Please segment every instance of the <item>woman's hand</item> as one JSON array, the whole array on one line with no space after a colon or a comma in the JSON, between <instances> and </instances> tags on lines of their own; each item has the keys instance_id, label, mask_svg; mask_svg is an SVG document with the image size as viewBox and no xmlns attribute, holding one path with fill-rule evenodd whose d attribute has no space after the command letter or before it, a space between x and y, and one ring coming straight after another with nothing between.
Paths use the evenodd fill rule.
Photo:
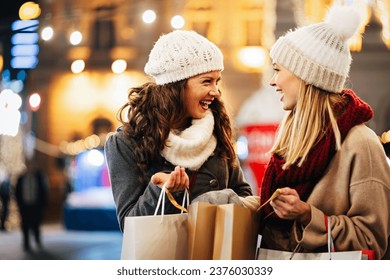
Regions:
<instances>
[{"instance_id":1,"label":"woman's hand","mask_svg":"<svg viewBox=\"0 0 390 280\"><path fill-rule=\"evenodd\" d=\"M185 189L189 187L189 178L186 172L185 173L185 168L178 166L176 166L174 170L170 173L169 174L161 172L155 173L151 178L151 182L161 188L166 182L166 187L172 192L184 191Z\"/></svg>"},{"instance_id":2,"label":"woman's hand","mask_svg":"<svg viewBox=\"0 0 390 280\"><path fill-rule=\"evenodd\" d=\"M279 189L281 194L276 198L269 203L273 208L275 212L281 219L296 220L304 226L305 226L310 222L311 218L311 210L309 204L301 200L296 190L287 187Z\"/></svg>"}]
</instances>

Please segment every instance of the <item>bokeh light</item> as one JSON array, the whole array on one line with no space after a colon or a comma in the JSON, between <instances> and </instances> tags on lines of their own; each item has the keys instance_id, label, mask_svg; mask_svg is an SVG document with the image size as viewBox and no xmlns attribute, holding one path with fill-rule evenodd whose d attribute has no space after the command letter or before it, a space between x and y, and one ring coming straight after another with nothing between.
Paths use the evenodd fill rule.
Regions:
<instances>
[{"instance_id":1,"label":"bokeh light","mask_svg":"<svg viewBox=\"0 0 390 280\"><path fill-rule=\"evenodd\" d=\"M154 22L156 18L156 13L152 10L147 10L142 14L142 18L143 22L149 24Z\"/></svg>"},{"instance_id":2,"label":"bokeh light","mask_svg":"<svg viewBox=\"0 0 390 280\"><path fill-rule=\"evenodd\" d=\"M39 94L38 93L35 93L31 94L28 101L29 103L29 105L32 111L37 111L39 109L41 102L41 98Z\"/></svg>"},{"instance_id":3,"label":"bokeh light","mask_svg":"<svg viewBox=\"0 0 390 280\"><path fill-rule=\"evenodd\" d=\"M82 39L82 33L78 31L74 31L74 33L73 31L70 37L70 43L73 45L77 45L81 43Z\"/></svg>"},{"instance_id":4,"label":"bokeh light","mask_svg":"<svg viewBox=\"0 0 390 280\"><path fill-rule=\"evenodd\" d=\"M127 64L125 60L120 59L113 61L111 68L113 72L117 74L122 73L126 70L127 66Z\"/></svg>"},{"instance_id":5,"label":"bokeh light","mask_svg":"<svg viewBox=\"0 0 390 280\"><path fill-rule=\"evenodd\" d=\"M72 63L71 67L71 71L76 74L81 73L85 68L85 62L82 60L76 60Z\"/></svg>"},{"instance_id":6,"label":"bokeh light","mask_svg":"<svg viewBox=\"0 0 390 280\"><path fill-rule=\"evenodd\" d=\"M185 21L183 17L179 15L174 16L171 20L171 26L176 29L179 29L183 27L185 23Z\"/></svg>"},{"instance_id":7,"label":"bokeh light","mask_svg":"<svg viewBox=\"0 0 390 280\"><path fill-rule=\"evenodd\" d=\"M42 29L41 34L41 38L45 41L47 41L53 38L54 34L54 31L52 27L49 26Z\"/></svg>"}]
</instances>

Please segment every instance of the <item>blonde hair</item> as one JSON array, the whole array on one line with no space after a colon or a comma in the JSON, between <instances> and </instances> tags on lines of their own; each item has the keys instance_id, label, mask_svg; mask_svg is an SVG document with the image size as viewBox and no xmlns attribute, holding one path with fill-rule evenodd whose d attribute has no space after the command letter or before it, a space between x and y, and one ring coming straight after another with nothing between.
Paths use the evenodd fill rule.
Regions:
<instances>
[{"instance_id":1,"label":"blonde hair","mask_svg":"<svg viewBox=\"0 0 390 280\"><path fill-rule=\"evenodd\" d=\"M333 93L324 91L312 85L307 85L301 79L298 95L297 103L294 109L287 114L278 129L276 140L273 146L269 152L271 154L277 154L285 159L285 163L282 169L288 169L291 165L296 164L300 167L307 159L308 155L311 150L326 134L330 123L335 136L336 144L336 150L339 150L341 145L341 138L339 129L337 123L337 118L333 110L334 104L341 102L343 98L341 94Z\"/></svg>"}]
</instances>

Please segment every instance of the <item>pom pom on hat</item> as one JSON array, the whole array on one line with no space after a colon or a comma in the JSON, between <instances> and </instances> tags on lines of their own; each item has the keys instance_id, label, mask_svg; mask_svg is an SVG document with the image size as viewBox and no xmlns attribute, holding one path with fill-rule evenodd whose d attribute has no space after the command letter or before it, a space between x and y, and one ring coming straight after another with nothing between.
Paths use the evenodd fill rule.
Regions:
<instances>
[{"instance_id":1,"label":"pom pom on hat","mask_svg":"<svg viewBox=\"0 0 390 280\"><path fill-rule=\"evenodd\" d=\"M338 34L344 40L351 38L356 32L359 26L360 22L360 16L353 7L343 6L344 7L335 5L331 7L328 11L325 19L325 23L329 24L336 34Z\"/></svg>"},{"instance_id":2,"label":"pom pom on hat","mask_svg":"<svg viewBox=\"0 0 390 280\"><path fill-rule=\"evenodd\" d=\"M161 36L155 44L149 55L149 59L144 68L145 73L153 77L158 85L162 85L186 79L207 72L224 69L222 53L218 47L207 39L194 31L177 30Z\"/></svg>"},{"instance_id":3,"label":"pom pom on hat","mask_svg":"<svg viewBox=\"0 0 390 280\"><path fill-rule=\"evenodd\" d=\"M351 57L348 44L348 39L352 37L358 29L360 22L360 16L356 9L350 6L334 6L329 9L324 22L309 25L298 28L293 31L289 31L283 36L279 38L270 50L270 56L274 63L278 63L300 78L307 83L327 91L338 93L342 91L345 81L348 76L351 62Z\"/></svg>"}]
</instances>

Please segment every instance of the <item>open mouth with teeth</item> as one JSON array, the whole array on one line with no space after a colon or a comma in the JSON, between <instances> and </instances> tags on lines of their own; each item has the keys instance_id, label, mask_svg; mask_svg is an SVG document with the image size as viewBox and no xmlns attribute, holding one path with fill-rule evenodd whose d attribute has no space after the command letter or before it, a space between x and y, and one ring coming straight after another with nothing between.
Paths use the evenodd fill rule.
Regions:
<instances>
[{"instance_id":1,"label":"open mouth with teeth","mask_svg":"<svg viewBox=\"0 0 390 280\"><path fill-rule=\"evenodd\" d=\"M204 110L207 110L212 102L213 101L201 101L199 102L201 106Z\"/></svg>"}]
</instances>

